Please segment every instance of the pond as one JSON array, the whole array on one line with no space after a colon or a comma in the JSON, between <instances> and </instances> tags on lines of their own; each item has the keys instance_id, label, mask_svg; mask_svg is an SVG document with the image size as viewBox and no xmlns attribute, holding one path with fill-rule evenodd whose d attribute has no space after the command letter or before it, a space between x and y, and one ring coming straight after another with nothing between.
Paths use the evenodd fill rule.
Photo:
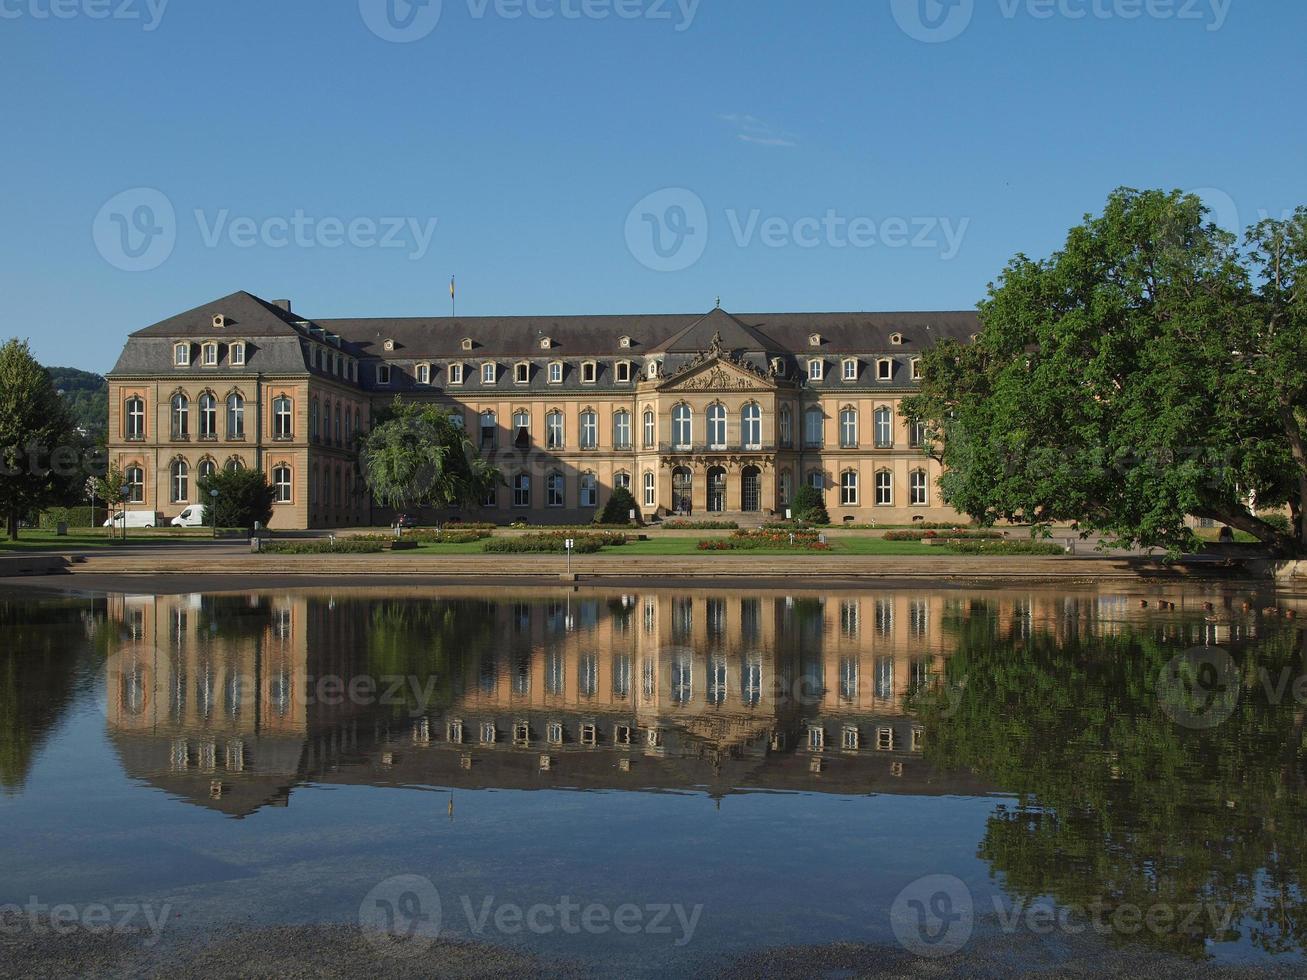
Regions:
<instances>
[{"instance_id":1,"label":"pond","mask_svg":"<svg viewBox=\"0 0 1307 980\"><path fill-rule=\"evenodd\" d=\"M921 958L964 976L1100 962L1178 975L1214 966L1300 970L1307 935L1303 600L1248 589L1142 586L1135 589L907 589L826 594L654 589L625 595L565 589L274 590L207 595L0 593L0 942L22 942L23 957L60 956L56 936L129 938L108 962L123 970L194 955L216 936L275 928L352 930L381 973L418 961L433 969L456 942L511 952L513 969L620 975L909 971Z\"/></svg>"}]
</instances>

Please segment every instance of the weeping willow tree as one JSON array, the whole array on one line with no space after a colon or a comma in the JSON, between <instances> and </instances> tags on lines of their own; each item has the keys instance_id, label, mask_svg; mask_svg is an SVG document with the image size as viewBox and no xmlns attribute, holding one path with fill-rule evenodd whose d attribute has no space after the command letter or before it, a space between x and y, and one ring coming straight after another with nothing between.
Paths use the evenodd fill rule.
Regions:
<instances>
[{"instance_id":1,"label":"weeping willow tree","mask_svg":"<svg viewBox=\"0 0 1307 980\"><path fill-rule=\"evenodd\" d=\"M502 474L480 455L475 445L452 413L435 406L406 403L397 399L360 442L360 466L363 478L373 497L383 506L399 511L423 507L460 508L479 503L494 488L505 483Z\"/></svg>"}]
</instances>

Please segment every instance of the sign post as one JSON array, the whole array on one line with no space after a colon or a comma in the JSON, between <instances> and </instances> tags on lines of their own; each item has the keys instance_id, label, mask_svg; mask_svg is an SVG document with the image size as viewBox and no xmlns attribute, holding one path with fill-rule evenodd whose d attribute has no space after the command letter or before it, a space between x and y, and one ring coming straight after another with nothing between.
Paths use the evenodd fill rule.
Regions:
<instances>
[{"instance_id":1,"label":"sign post","mask_svg":"<svg viewBox=\"0 0 1307 980\"><path fill-rule=\"evenodd\" d=\"M572 565L571 560L573 547L574 548L574 538L565 538L565 547L567 554L567 571L569 576L571 575Z\"/></svg>"}]
</instances>

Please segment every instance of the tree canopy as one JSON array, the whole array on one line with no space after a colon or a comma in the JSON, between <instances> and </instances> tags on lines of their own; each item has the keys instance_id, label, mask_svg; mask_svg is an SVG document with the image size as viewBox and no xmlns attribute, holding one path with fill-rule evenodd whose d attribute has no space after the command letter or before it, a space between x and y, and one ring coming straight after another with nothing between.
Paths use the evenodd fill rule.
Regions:
<instances>
[{"instance_id":1,"label":"tree canopy","mask_svg":"<svg viewBox=\"0 0 1307 980\"><path fill-rule=\"evenodd\" d=\"M256 522L265 526L271 521L275 492L263 471L254 469L220 469L199 481L200 499L217 512L206 514L206 523L228 528L252 529ZM219 492L215 499L210 492L214 490Z\"/></svg>"},{"instance_id":2,"label":"tree canopy","mask_svg":"<svg viewBox=\"0 0 1307 980\"><path fill-rule=\"evenodd\" d=\"M1103 212L1071 230L1062 249L1043 261L1016 255L979 305L982 331L974 343L944 342L925 354L922 392L904 401L904 414L925 420L935 455L946 465L940 485L944 501L984 524L1006 519L1034 525L1073 520L1120 543L1183 549L1196 543L1185 516L1210 518L1250 533L1283 554L1307 554L1303 509L1307 496L1307 281L1307 208L1284 220L1266 220L1250 230L1242 244L1207 220L1207 210L1195 195L1122 189L1111 195ZM1265 512L1287 506L1291 516L1289 531Z\"/></svg>"},{"instance_id":3,"label":"tree canopy","mask_svg":"<svg viewBox=\"0 0 1307 980\"><path fill-rule=\"evenodd\" d=\"M398 510L422 507L459 508L478 503L494 488L505 481L499 471L480 456L475 446L453 414L436 406L408 403L397 399L362 439L360 447L360 468L365 482L374 498L384 506Z\"/></svg>"}]
</instances>

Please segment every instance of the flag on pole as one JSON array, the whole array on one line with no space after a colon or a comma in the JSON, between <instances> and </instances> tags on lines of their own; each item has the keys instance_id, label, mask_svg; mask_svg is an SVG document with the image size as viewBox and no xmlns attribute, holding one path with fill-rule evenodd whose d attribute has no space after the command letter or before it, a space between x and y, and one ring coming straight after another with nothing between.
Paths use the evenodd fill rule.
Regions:
<instances>
[{"instance_id":1,"label":"flag on pole","mask_svg":"<svg viewBox=\"0 0 1307 980\"><path fill-rule=\"evenodd\" d=\"M455 277L451 276L450 288L450 292L451 300L455 299Z\"/></svg>"}]
</instances>

